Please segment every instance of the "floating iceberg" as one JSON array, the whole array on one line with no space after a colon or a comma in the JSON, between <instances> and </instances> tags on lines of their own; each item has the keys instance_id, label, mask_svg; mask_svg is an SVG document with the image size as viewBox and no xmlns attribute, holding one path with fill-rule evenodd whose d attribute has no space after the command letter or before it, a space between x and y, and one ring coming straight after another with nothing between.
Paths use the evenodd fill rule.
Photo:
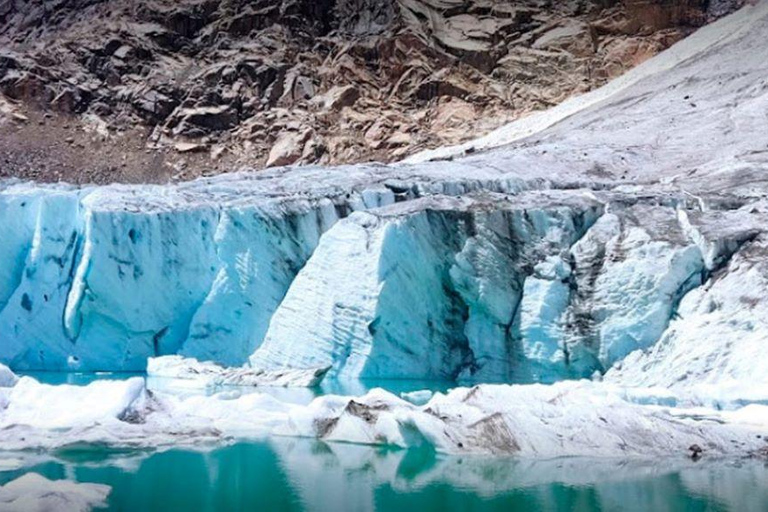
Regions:
<instances>
[{"instance_id":1,"label":"floating iceberg","mask_svg":"<svg viewBox=\"0 0 768 512\"><path fill-rule=\"evenodd\" d=\"M6 366L0 364L0 388L5 387L13 387L16 383L18 381L18 377Z\"/></svg>"},{"instance_id":2,"label":"floating iceberg","mask_svg":"<svg viewBox=\"0 0 768 512\"><path fill-rule=\"evenodd\" d=\"M404 392L400 394L401 398L415 405L424 405L434 396L434 392L430 390L419 390L415 391L409 392Z\"/></svg>"},{"instance_id":3,"label":"floating iceberg","mask_svg":"<svg viewBox=\"0 0 768 512\"><path fill-rule=\"evenodd\" d=\"M257 386L286 387L314 387L318 386L329 370L331 366L309 369L291 369L268 371L247 367L227 368L211 362L201 362L191 358L184 358L180 356L165 356L157 358L149 358L147 365L147 376L191 381L195 387L208 388L223 386L244 386L253 387Z\"/></svg>"},{"instance_id":4,"label":"floating iceberg","mask_svg":"<svg viewBox=\"0 0 768 512\"><path fill-rule=\"evenodd\" d=\"M427 445L447 453L466 453L514 454L522 457L551 458L568 456L641 457L698 456L700 447L710 456L732 455L734 451L754 455L764 454L768 445L757 433L765 424L764 407L742 416L703 409L680 409L638 404L627 400L628 396L622 389L584 381L573 381L549 385L483 385L453 390L446 395L438 394L422 407L415 406L381 390L374 390L361 398L321 397L305 408L290 411L289 433L335 441L406 447Z\"/></svg>"},{"instance_id":5,"label":"floating iceberg","mask_svg":"<svg viewBox=\"0 0 768 512\"><path fill-rule=\"evenodd\" d=\"M523 457L550 458L569 456L618 457L764 456L768 445L762 435L768 423L768 406L752 405L729 413L703 408L684 408L648 404L670 400L663 389L660 398L648 390L641 394L617 386L586 381L567 381L552 385L482 385L435 394L425 405L415 405L379 388L359 397L322 396L305 405L286 402L259 391L231 396L225 392L208 395L149 391L141 378L108 382L95 382L87 386L47 386L25 376L12 388L2 389L6 404L0 415L4 449L11 450L65 448L90 443L129 448L173 446L227 441L232 438L260 438L271 435L319 438L326 441L402 447L424 446L444 453L508 454Z\"/></svg>"},{"instance_id":6,"label":"floating iceberg","mask_svg":"<svg viewBox=\"0 0 768 512\"><path fill-rule=\"evenodd\" d=\"M106 501L111 491L111 487L103 484L79 483L63 480L52 481L36 473L28 473L0 487L0 509L10 512L50 511L65 512L86 512L98 507L107 507Z\"/></svg>"}]
</instances>

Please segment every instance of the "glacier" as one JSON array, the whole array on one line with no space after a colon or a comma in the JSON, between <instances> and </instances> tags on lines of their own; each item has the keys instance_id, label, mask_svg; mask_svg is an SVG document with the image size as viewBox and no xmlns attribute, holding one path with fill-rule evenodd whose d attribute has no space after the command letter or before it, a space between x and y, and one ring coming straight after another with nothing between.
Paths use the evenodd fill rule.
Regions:
<instances>
[{"instance_id":1,"label":"glacier","mask_svg":"<svg viewBox=\"0 0 768 512\"><path fill-rule=\"evenodd\" d=\"M768 299L768 64L762 57L767 49L768 2L762 1L707 27L650 62L636 75L539 119L523 119L498 136L458 152L437 152L430 161L244 171L178 184L81 187L0 181L0 428L5 446L50 448L86 441L137 447L272 433L406 447L427 443L444 452L513 453L529 456L681 454L696 444L715 454L764 455L767 393ZM215 388L232 376L289 376L280 383L315 385L326 368L332 379L443 379L461 386L446 394L408 394L419 406L380 390L361 397L322 397L308 404L294 404L261 391L178 395L148 388L143 378L78 386L50 386L12 371L146 371L178 377L205 374L194 385Z\"/></svg>"},{"instance_id":2,"label":"glacier","mask_svg":"<svg viewBox=\"0 0 768 512\"><path fill-rule=\"evenodd\" d=\"M5 235L0 242L3 260L14 264L3 265L0 360L18 370L144 370L148 357L177 354L234 366L243 364L261 343L270 319L290 285L319 242L320 236L341 218L357 210L380 207L402 199L434 193L458 194L478 189L517 191L525 185L497 171L476 172L477 167L457 165L453 170L430 166L417 172L408 168L390 176L379 175L383 166L256 173L245 172L174 186L115 186L75 189L65 186L6 183L0 188L2 210L13 222L3 225ZM452 178L456 171L476 176L465 183ZM307 183L316 183L314 190L303 190Z\"/></svg>"},{"instance_id":3,"label":"glacier","mask_svg":"<svg viewBox=\"0 0 768 512\"><path fill-rule=\"evenodd\" d=\"M516 365L512 331L526 275L548 257L557 258L595 221L601 207L598 202L572 193L527 193L511 197L495 195L467 196L460 198L430 197L354 215L332 227L291 287L274 316L264 342L250 360L254 367L332 365L335 376L347 377L456 379L464 376L488 380L512 380Z\"/></svg>"},{"instance_id":4,"label":"glacier","mask_svg":"<svg viewBox=\"0 0 768 512\"><path fill-rule=\"evenodd\" d=\"M765 64L759 57L768 18L764 1L701 30L642 68L639 74L568 107L568 114L543 124L524 119L510 129L527 135L490 150L417 163L245 171L173 185L119 185L88 187L3 182L0 186L0 361L17 370L144 371L148 358L175 354L228 366L261 365L268 369L330 364L336 377L441 378L484 381L545 382L603 374L637 350L650 350L662 338L689 293L702 290L746 241L764 230L758 214L744 213L765 198L766 105ZM739 210L745 227L707 237L711 218L732 216ZM590 213L577 205L594 195ZM416 363L418 353L429 355L425 364ZM564 211L556 203L574 203Z\"/></svg>"}]
</instances>

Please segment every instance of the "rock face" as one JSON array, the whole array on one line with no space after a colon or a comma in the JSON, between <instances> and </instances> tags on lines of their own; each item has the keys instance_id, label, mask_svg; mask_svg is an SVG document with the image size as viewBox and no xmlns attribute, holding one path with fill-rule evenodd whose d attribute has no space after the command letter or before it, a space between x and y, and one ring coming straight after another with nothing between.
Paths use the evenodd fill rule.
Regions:
<instances>
[{"instance_id":1,"label":"rock face","mask_svg":"<svg viewBox=\"0 0 768 512\"><path fill-rule=\"evenodd\" d=\"M462 142L532 111L546 108L600 85L658 53L702 25L737 8L742 2L702 2L690 0L645 0L566 2L525 1L490 5L484 0L339 0L179 1L75 0L54 2L9 0L0 9L0 96L12 112L0 124L0 175L77 182L162 182L219 172L243 165L258 167L305 163L339 164L375 160L388 162L422 149Z\"/></svg>"}]
</instances>

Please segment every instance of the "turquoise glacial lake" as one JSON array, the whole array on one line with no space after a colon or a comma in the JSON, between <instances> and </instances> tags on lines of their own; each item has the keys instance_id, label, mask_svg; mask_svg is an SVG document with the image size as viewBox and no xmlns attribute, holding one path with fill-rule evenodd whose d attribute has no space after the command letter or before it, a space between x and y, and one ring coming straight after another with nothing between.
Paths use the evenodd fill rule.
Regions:
<instances>
[{"instance_id":1,"label":"turquoise glacial lake","mask_svg":"<svg viewBox=\"0 0 768 512\"><path fill-rule=\"evenodd\" d=\"M261 442L241 443L202 450L176 449L160 452L115 453L101 448L45 455L22 469L0 471L0 486L32 471L52 480L103 483L112 487L106 510L131 512L246 511L424 512L469 511L731 511L746 512L768 510L768 468L759 461L697 462L683 460L644 462L568 459L535 462L504 458L440 456L428 450L386 450L346 444L332 444L302 439L276 438Z\"/></svg>"},{"instance_id":2,"label":"turquoise glacial lake","mask_svg":"<svg viewBox=\"0 0 768 512\"><path fill-rule=\"evenodd\" d=\"M187 447L160 451L113 451L105 447L81 446L74 451L9 453L0 451L0 458L21 461L18 465L0 463L0 487L28 473L37 473L49 479L108 484L111 488L106 510L132 512L247 511L389 512L530 511L583 512L601 511L642 512L713 511L768 512L768 464L755 460L722 461L675 459L644 461L567 458L541 461L522 460L508 457L444 456L427 449L400 450L290 438L274 437L263 440L191 449ZM358 394L378 385L397 393L427 388L442 392L456 384L412 381L381 381L355 384L326 383L318 390L273 390L283 400L305 402L325 393ZM49 383L83 385L97 379L123 379L131 374L69 374L33 374L35 378ZM166 385L148 380L150 387Z\"/></svg>"}]
</instances>

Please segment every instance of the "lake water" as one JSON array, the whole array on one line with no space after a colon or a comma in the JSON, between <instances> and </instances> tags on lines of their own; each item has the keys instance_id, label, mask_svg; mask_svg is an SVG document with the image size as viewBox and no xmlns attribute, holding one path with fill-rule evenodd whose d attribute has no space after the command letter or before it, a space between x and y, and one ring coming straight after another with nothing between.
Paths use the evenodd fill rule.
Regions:
<instances>
[{"instance_id":1,"label":"lake water","mask_svg":"<svg viewBox=\"0 0 768 512\"><path fill-rule=\"evenodd\" d=\"M51 480L102 483L112 487L107 510L122 511L351 511L440 512L451 511L636 511L640 512L689 511L768 511L768 465L759 461L694 461L683 459L648 461L565 459L539 461L473 456L442 456L430 450L397 450L278 437L265 440L191 450L187 448L155 452L115 452L103 447L78 447L77 451L14 454L0 452L0 486L33 471ZM289 401L306 402L324 393L359 394L379 385L397 393L427 388L441 392L456 384L412 381L378 381L362 383L339 383L330 381L318 390L259 389ZM84 384L99 379L124 379L134 374L33 374L36 379L53 384ZM163 387L169 383L149 379L149 387Z\"/></svg>"},{"instance_id":2,"label":"lake water","mask_svg":"<svg viewBox=\"0 0 768 512\"><path fill-rule=\"evenodd\" d=\"M452 511L728 511L748 512L768 510L768 467L756 461L726 462L696 462L684 460L642 463L638 462L572 459L533 462L504 458L440 456L428 450L400 451L299 439L277 438L262 442L242 443L199 451L173 450L157 453L112 453L104 448L51 455L23 454L20 459L31 458L22 469L0 471L0 486L32 471L52 480L64 479L107 484L112 487L107 510L126 511L351 511L439 512Z\"/></svg>"}]
</instances>

